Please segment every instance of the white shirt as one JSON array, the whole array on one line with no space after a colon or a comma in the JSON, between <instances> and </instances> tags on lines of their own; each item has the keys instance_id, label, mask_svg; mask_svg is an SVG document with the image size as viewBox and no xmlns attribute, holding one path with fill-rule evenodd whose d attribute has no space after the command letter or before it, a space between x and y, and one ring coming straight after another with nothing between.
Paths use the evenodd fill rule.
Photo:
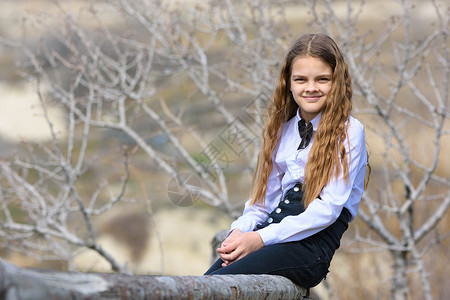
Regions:
<instances>
[{"instance_id":1,"label":"white shirt","mask_svg":"<svg viewBox=\"0 0 450 300\"><path fill-rule=\"evenodd\" d=\"M367 155L366 151L364 129L362 125L357 119L350 117L348 127L347 139L344 143L350 163L349 168L349 180L347 184L341 172L337 180L333 177L320 194L321 199L315 199L304 212L298 215L285 217L280 223L273 223L258 231L265 245L302 240L322 230L335 222L344 207L348 209L352 216L351 221L355 218L364 189L365 168L367 164ZM276 208L286 192L298 182L303 182L306 162L314 140L314 133L309 145L305 149L297 150L301 140L298 130L298 123L300 117L298 109L297 115L291 119L282 126L282 136L272 156L273 168L269 176L266 190L265 205L258 204L250 205L250 200L245 203L244 214L231 224L231 229L237 228L244 232L253 231L257 225L267 220L269 214ZM311 121L315 132L321 117L321 113Z\"/></svg>"}]
</instances>

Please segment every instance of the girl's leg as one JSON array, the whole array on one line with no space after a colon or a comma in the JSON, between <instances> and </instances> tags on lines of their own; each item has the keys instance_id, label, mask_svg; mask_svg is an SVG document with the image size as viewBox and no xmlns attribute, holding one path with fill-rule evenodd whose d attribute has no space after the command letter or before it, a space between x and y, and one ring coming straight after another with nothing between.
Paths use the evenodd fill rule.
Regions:
<instances>
[{"instance_id":1,"label":"girl's leg","mask_svg":"<svg viewBox=\"0 0 450 300\"><path fill-rule=\"evenodd\" d=\"M322 250L313 242L309 240L302 240L304 241L277 244L264 247L225 267L221 267L222 261L219 259L204 275L244 274L263 274L280 275L288 278L298 285L307 288L317 285L327 274L330 260Z\"/></svg>"},{"instance_id":2,"label":"girl's leg","mask_svg":"<svg viewBox=\"0 0 450 300\"><path fill-rule=\"evenodd\" d=\"M219 259L215 261L213 265L208 269L204 275L210 275L210 273L211 273L223 267L222 266L223 261L219 258Z\"/></svg>"}]
</instances>

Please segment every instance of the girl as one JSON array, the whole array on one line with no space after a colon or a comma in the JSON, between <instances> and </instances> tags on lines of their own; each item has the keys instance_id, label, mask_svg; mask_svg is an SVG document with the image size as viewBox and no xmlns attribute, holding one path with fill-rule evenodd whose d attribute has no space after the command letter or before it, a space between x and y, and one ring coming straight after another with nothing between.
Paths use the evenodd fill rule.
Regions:
<instances>
[{"instance_id":1,"label":"girl","mask_svg":"<svg viewBox=\"0 0 450 300\"><path fill-rule=\"evenodd\" d=\"M306 288L316 286L327 274L331 259L340 242L342 235L356 215L363 192L367 159L363 125L351 116L352 98L351 80L346 63L335 42L328 36L321 34L306 34L297 39L288 52L283 64L274 96L269 119L263 131L263 143L252 185L252 198L246 203L243 215L231 224L231 230L217 251L221 256L204 275L231 274L271 274L285 276L297 284Z\"/></svg>"}]
</instances>

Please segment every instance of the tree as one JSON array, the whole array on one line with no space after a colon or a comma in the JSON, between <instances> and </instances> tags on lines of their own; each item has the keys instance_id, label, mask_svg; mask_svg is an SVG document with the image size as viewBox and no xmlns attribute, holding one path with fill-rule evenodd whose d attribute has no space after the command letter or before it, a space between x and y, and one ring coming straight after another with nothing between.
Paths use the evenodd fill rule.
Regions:
<instances>
[{"instance_id":1,"label":"tree","mask_svg":"<svg viewBox=\"0 0 450 300\"><path fill-rule=\"evenodd\" d=\"M174 188L171 200L180 205L188 205L199 200L222 209L233 217L239 214L242 201L233 200L233 191L228 184L236 177L247 182L253 172L260 143L259 137L284 51L299 31L320 31L328 33L338 42L346 56L354 84L356 114L366 125L369 146L372 150L372 183L364 195L359 215L370 230L366 235L357 235L357 240L389 251L394 262L391 293L393 299L405 299L412 292L411 273L419 273L423 297L431 300L433 293L426 262L427 252L448 236L447 232L440 234L437 228L447 212L450 202L448 171L439 167L445 156L442 152L448 133L449 106L448 5L434 1L397 1L394 11L380 27L367 30L367 3L356 1L283 1L275 4L267 1L214 1L185 6L166 1L115 0L111 1L87 1L77 13L57 4L58 12L50 18L46 15L33 16L45 30L39 40L25 39L20 43L2 39L3 44L20 50L21 71L24 78L35 87L52 134L52 144L27 145L29 152L0 160L2 182L0 192L2 207L0 234L3 240L2 246L50 259L71 260L74 246L94 249L108 260L116 271L129 273L128 269L120 264L96 242L95 218L120 201L139 197L130 190L130 161L148 160L170 179L169 189ZM50 107L60 107L67 116L66 134L59 134L46 112ZM413 23L416 4L431 10L433 24ZM419 152L417 143L409 134L413 125L426 143L426 157ZM100 151L107 136L120 142L111 144L115 152ZM101 180L85 185L94 172ZM302 18L289 18L289 12L295 9ZM45 27L48 21L59 26ZM120 158L123 162L120 167L114 164ZM191 196L183 197L183 189Z\"/></svg>"},{"instance_id":2,"label":"tree","mask_svg":"<svg viewBox=\"0 0 450 300\"><path fill-rule=\"evenodd\" d=\"M401 8L399 15L394 17L375 39L358 33L357 19L362 10L352 12L352 7L348 6L347 18L343 21L334 13L333 4L329 1L325 4L327 13L320 16L317 8L314 4L310 6L316 21L322 30L333 32L341 37L341 43L346 54L356 90L363 99L357 110L358 114L372 116L366 122L367 127L379 138L372 140L381 144L382 158L380 169L382 180L378 183L386 190L370 189L363 196L363 206L359 212L360 217L382 240L378 241L371 238L362 240L390 250L394 263L394 272L391 289L391 294L394 299L406 299L411 290L408 281L408 272L419 272L424 299L433 299L431 285L424 257L431 247L440 242L443 236L430 237L431 233L446 214L450 203L449 179L438 168L440 159L444 157L442 150L444 138L448 134L450 65L448 45L448 12L442 4L431 1L429 8L433 8L432 18L435 22L435 27L422 38L416 31L424 29L412 23L416 3L408 1L398 1ZM396 226L391 226L387 221L390 215L395 216ZM426 148L422 154L417 139L421 139ZM392 57L384 57L387 49L392 51ZM412 137L411 128L418 128Z\"/></svg>"}]
</instances>

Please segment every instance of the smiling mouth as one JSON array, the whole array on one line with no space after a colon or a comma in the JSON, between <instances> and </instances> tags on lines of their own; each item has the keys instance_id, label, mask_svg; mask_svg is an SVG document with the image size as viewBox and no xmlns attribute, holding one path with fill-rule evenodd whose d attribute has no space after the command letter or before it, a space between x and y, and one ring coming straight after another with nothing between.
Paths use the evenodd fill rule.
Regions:
<instances>
[{"instance_id":1,"label":"smiling mouth","mask_svg":"<svg viewBox=\"0 0 450 300\"><path fill-rule=\"evenodd\" d=\"M320 96L303 96L304 99L308 102L313 102L317 101L322 97Z\"/></svg>"}]
</instances>

